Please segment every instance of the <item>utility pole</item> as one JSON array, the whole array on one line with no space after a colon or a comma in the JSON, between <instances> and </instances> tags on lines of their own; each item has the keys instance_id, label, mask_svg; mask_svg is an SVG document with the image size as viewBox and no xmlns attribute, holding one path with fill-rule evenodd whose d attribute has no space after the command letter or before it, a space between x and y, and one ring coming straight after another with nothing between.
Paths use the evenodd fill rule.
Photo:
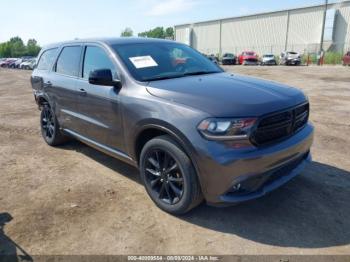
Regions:
<instances>
[{"instance_id":1,"label":"utility pole","mask_svg":"<svg viewBox=\"0 0 350 262\"><path fill-rule=\"evenodd\" d=\"M322 30L321 35L320 48L320 52L324 51L323 50L324 36L325 27L326 19L326 18L328 6L328 0L325 0L325 6L323 18Z\"/></svg>"},{"instance_id":2,"label":"utility pole","mask_svg":"<svg viewBox=\"0 0 350 262\"><path fill-rule=\"evenodd\" d=\"M220 25L219 32L220 30L219 35L220 33L219 38L219 59L221 59L222 55L222 20L220 20L220 22L219 27Z\"/></svg>"},{"instance_id":3,"label":"utility pole","mask_svg":"<svg viewBox=\"0 0 350 262\"><path fill-rule=\"evenodd\" d=\"M286 31L285 46L284 51L287 51L288 47L288 42L289 32L290 16L290 12L288 9L287 14L287 20ZM291 51L293 51L292 49Z\"/></svg>"}]
</instances>

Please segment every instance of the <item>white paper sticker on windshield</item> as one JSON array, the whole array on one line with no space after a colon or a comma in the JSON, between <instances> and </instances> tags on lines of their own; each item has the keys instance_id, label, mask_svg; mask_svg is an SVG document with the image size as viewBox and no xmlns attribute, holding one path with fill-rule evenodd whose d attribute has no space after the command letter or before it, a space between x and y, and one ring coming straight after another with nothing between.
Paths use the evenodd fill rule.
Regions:
<instances>
[{"instance_id":1,"label":"white paper sticker on windshield","mask_svg":"<svg viewBox=\"0 0 350 262\"><path fill-rule=\"evenodd\" d=\"M158 65L151 56L141 56L137 57L131 57L129 58L130 60L137 69L144 68L153 67L158 66Z\"/></svg>"}]
</instances>

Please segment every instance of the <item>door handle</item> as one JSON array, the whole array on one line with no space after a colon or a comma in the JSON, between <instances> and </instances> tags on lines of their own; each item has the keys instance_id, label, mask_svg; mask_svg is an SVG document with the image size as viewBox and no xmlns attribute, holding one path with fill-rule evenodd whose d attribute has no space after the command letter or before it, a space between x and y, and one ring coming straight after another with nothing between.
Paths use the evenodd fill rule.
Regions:
<instances>
[{"instance_id":1,"label":"door handle","mask_svg":"<svg viewBox=\"0 0 350 262\"><path fill-rule=\"evenodd\" d=\"M78 88L78 92L82 95L86 95L87 93L87 92L84 88L80 88L79 90Z\"/></svg>"}]
</instances>

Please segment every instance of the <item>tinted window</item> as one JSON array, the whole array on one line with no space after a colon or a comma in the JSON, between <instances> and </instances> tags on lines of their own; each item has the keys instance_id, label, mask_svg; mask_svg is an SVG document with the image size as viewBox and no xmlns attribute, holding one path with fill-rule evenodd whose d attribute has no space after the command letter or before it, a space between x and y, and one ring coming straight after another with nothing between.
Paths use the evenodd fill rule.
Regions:
<instances>
[{"instance_id":1,"label":"tinted window","mask_svg":"<svg viewBox=\"0 0 350 262\"><path fill-rule=\"evenodd\" d=\"M112 62L106 53L102 48L94 46L87 46L86 48L84 61L83 70L83 78L88 79L91 71L93 71L99 69L109 69L112 71L112 75L115 77L116 72L114 64Z\"/></svg>"},{"instance_id":2,"label":"tinted window","mask_svg":"<svg viewBox=\"0 0 350 262\"><path fill-rule=\"evenodd\" d=\"M79 68L81 51L81 47L79 46L70 46L68 47L64 47L58 59L56 66L56 72L62 74L72 76L78 76L79 74Z\"/></svg>"},{"instance_id":3,"label":"tinted window","mask_svg":"<svg viewBox=\"0 0 350 262\"><path fill-rule=\"evenodd\" d=\"M57 52L58 49L56 48L52 49L49 49L43 52L43 53L40 58L37 68L37 69L42 70L49 70L52 65L56 56Z\"/></svg>"},{"instance_id":4,"label":"tinted window","mask_svg":"<svg viewBox=\"0 0 350 262\"><path fill-rule=\"evenodd\" d=\"M151 81L172 78L177 78L195 74L209 74L223 72L220 68L210 61L205 57L188 46L183 44L164 42L149 43L140 43L120 45L116 45L112 46L135 79L141 81Z\"/></svg>"}]
</instances>

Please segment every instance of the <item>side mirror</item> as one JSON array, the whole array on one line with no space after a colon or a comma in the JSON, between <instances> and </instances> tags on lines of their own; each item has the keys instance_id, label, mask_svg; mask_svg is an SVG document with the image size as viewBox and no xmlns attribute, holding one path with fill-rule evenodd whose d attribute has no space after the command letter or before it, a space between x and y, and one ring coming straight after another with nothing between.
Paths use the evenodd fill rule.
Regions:
<instances>
[{"instance_id":1,"label":"side mirror","mask_svg":"<svg viewBox=\"0 0 350 262\"><path fill-rule=\"evenodd\" d=\"M119 80L114 80L110 69L99 69L91 72L89 76L89 83L94 85L111 86L121 88L121 81Z\"/></svg>"}]
</instances>

